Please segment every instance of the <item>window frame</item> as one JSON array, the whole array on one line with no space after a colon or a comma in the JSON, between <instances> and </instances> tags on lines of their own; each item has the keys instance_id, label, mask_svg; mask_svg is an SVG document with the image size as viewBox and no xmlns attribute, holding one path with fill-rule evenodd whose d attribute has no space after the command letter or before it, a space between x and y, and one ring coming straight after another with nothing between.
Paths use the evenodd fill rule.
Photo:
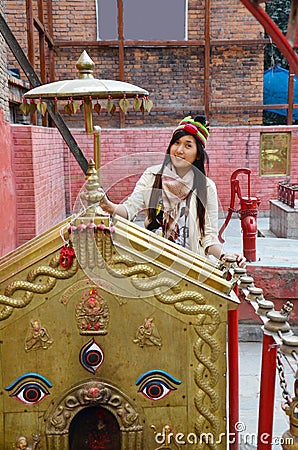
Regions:
<instances>
[{"instance_id":1,"label":"window frame","mask_svg":"<svg viewBox=\"0 0 298 450\"><path fill-rule=\"evenodd\" d=\"M102 42L111 43L116 41L123 40L126 42L137 42L144 43L149 45L153 45L160 42L169 43L173 42L174 43L188 42L188 8L189 0L184 0L184 40L174 39L134 39L124 38L125 31L124 26L124 9L123 0L117 0L116 11L117 15L116 24L116 34L115 38L111 39L100 38L99 15L99 4L100 0L96 0L96 12L97 34L97 41Z\"/></svg>"}]
</instances>

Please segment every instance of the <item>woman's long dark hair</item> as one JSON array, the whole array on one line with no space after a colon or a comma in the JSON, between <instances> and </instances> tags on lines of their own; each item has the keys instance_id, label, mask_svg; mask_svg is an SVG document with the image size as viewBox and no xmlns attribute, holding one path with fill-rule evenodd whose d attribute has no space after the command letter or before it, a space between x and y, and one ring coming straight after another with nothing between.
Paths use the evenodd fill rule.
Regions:
<instances>
[{"instance_id":1,"label":"woman's long dark hair","mask_svg":"<svg viewBox=\"0 0 298 450\"><path fill-rule=\"evenodd\" d=\"M197 147L197 158L192 164L192 169L194 174L194 178L192 190L196 195L197 199L197 213L199 220L199 226L203 237L205 233L205 208L207 197L206 177L205 166L209 167L209 158L201 141L196 136L192 135L195 138ZM170 149L173 144L182 137L191 134L182 129L174 133L167 149L166 155L160 170L156 175L154 183L153 183L151 195L149 203L148 214L149 224L156 222L156 209L161 196L162 186L162 175L165 167L171 162L170 153ZM198 120L197 116L194 120Z\"/></svg>"}]
</instances>

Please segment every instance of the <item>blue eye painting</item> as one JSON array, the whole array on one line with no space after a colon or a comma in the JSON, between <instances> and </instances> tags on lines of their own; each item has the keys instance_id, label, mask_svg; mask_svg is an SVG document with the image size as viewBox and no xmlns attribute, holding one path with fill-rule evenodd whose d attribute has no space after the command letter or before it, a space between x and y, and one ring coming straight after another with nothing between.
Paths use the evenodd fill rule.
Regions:
<instances>
[{"instance_id":1,"label":"blue eye painting","mask_svg":"<svg viewBox=\"0 0 298 450\"><path fill-rule=\"evenodd\" d=\"M19 401L25 404L29 405L33 405L38 403L50 394L48 388L52 388L52 384L44 377L36 373L31 372L26 374L25 374L15 380L12 384L5 388L6 391L12 391L9 395Z\"/></svg>"},{"instance_id":2,"label":"blue eye painting","mask_svg":"<svg viewBox=\"0 0 298 450\"><path fill-rule=\"evenodd\" d=\"M173 391L177 389L175 385L180 385L181 381L175 378L171 375L164 371L160 370L153 370L145 373L138 378L135 385L139 386L138 392L140 392L147 398L151 400L160 400L165 397Z\"/></svg>"},{"instance_id":3,"label":"blue eye painting","mask_svg":"<svg viewBox=\"0 0 298 450\"><path fill-rule=\"evenodd\" d=\"M83 346L80 352L80 362L85 369L94 374L95 374L98 369L102 364L104 360L104 355L103 351L93 338L87 344Z\"/></svg>"}]
</instances>

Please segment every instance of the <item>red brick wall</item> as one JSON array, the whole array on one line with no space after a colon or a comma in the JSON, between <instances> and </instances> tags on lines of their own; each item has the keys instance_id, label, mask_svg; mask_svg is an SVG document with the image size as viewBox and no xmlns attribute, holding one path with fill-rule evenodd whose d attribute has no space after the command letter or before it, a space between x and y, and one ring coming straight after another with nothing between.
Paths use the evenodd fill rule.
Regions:
<instances>
[{"instance_id":1,"label":"red brick wall","mask_svg":"<svg viewBox=\"0 0 298 450\"><path fill-rule=\"evenodd\" d=\"M78 201L74 209L74 205L85 180L85 176L71 153L55 129L47 129L40 127L16 126L11 126L13 139L14 167L17 192L16 201L17 207L18 245L37 234L46 230L70 213L79 211L80 205ZM251 195L260 197L261 201L260 212L269 214L269 199L277 199L277 183L285 177L259 175L260 159L260 132L287 131L292 130L291 151L291 183L298 183L298 126L291 127L212 127L207 149L210 159L209 176L216 182L222 211L227 212L230 202L230 175L238 168L251 168ZM103 129L101 141L101 182L104 188L108 190L111 200L121 202L131 193L136 182L147 166L162 162L173 128L149 128L147 129ZM93 136L88 136L81 130L74 130L74 136L88 160L93 157ZM239 179L243 196L247 194L247 177L240 175Z\"/></svg>"},{"instance_id":2,"label":"red brick wall","mask_svg":"<svg viewBox=\"0 0 298 450\"><path fill-rule=\"evenodd\" d=\"M181 47L179 48L125 48L125 81L144 88L149 91L153 106L150 114L134 113L131 107L125 118L126 127L173 126L181 116L191 113L205 113L204 96L204 47ZM209 120L216 125L225 125L229 124L238 125L262 125L262 109L245 110L245 106L262 105L263 101L263 48L259 46L235 46L215 46L212 51L210 66L210 101L211 111L209 115ZM95 64L94 77L108 79L119 79L118 66L118 56L116 49L92 49L88 52ZM75 48L71 49L59 49L56 67L60 78L78 77L75 64L80 55L80 49ZM102 110L100 114L100 124L104 127L119 127L119 107L116 99L117 113L112 117L106 112L105 101L101 101ZM71 117L64 115L66 122L75 127L81 126L82 118L79 113ZM229 108L243 106L244 114L240 113ZM97 118L95 113L95 123Z\"/></svg>"},{"instance_id":3,"label":"red brick wall","mask_svg":"<svg viewBox=\"0 0 298 450\"><path fill-rule=\"evenodd\" d=\"M210 77L211 83L211 111L209 119L213 126L221 126L233 124L233 126L242 125L258 125L262 124L263 110L259 108L263 103L263 72L258 69L263 66L263 50L260 45L252 46L254 45L247 46L231 45L229 48L217 46L212 50L212 60Z\"/></svg>"},{"instance_id":4,"label":"red brick wall","mask_svg":"<svg viewBox=\"0 0 298 450\"><path fill-rule=\"evenodd\" d=\"M1 169L0 186L0 219L1 227L0 250L0 256L1 256L13 250L17 246L16 237L16 217L15 194L15 187L14 183L15 179L15 175L12 169L11 137L10 130L10 126L8 122L4 120L2 108L0 111L0 165Z\"/></svg>"},{"instance_id":5,"label":"red brick wall","mask_svg":"<svg viewBox=\"0 0 298 450\"><path fill-rule=\"evenodd\" d=\"M61 136L53 133L54 129L45 129L39 128L37 133L32 134L33 163L35 183L34 182L35 194L35 202L37 206L36 210L36 231L39 233L54 225L65 217L65 185L63 159L63 154L61 154L61 149L62 141ZM48 145L43 145L45 140Z\"/></svg>"},{"instance_id":6,"label":"red brick wall","mask_svg":"<svg viewBox=\"0 0 298 450\"><path fill-rule=\"evenodd\" d=\"M209 118L216 126L229 124L238 125L258 125L262 123L262 110L246 111L243 115L229 110L228 106L263 104L263 46L224 45L215 45L215 39L251 39L260 38L263 29L256 20L238 0L213 0L211 4L211 16L210 33L213 44L210 63L211 111ZM204 112L204 45L194 47L149 47L143 48L131 47L125 48L124 54L125 66L125 81L141 86L148 90L154 105L151 114L128 114L125 118L126 127L173 126L180 117L191 112ZM60 40L96 40L95 12L94 5L86 0L81 3L84 12L82 15L85 25L82 30L79 20L74 21L71 8L65 9L63 2L53 2L53 19L55 25L59 20L59 26L55 26L54 37ZM87 50L95 63L95 75L99 78L119 79L118 52L116 48L97 48L93 47ZM198 0L189 0L188 5L188 40L205 40L205 3ZM58 78L64 78L76 75L75 63L82 49L74 47L57 49L56 66ZM118 111L112 119L105 113L104 102L102 102L101 127L119 127L119 116ZM77 116L65 119L75 126L81 126ZM79 7L72 2L75 9Z\"/></svg>"},{"instance_id":7,"label":"red brick wall","mask_svg":"<svg viewBox=\"0 0 298 450\"><path fill-rule=\"evenodd\" d=\"M7 48L4 39L0 33L0 108L3 113L4 119L9 121L9 110L8 101L9 95L7 75ZM0 4L0 12L2 12L2 8Z\"/></svg>"},{"instance_id":8,"label":"red brick wall","mask_svg":"<svg viewBox=\"0 0 298 450\"><path fill-rule=\"evenodd\" d=\"M77 197L80 190L84 184L85 180L85 176L74 157L67 146L64 144L63 150L64 154L65 177L66 189L66 203L67 213L77 212L73 208ZM72 130L72 134L78 143L85 156L87 160L94 159L93 144L93 136L88 136L81 130ZM79 205L76 207L79 208Z\"/></svg>"},{"instance_id":9,"label":"red brick wall","mask_svg":"<svg viewBox=\"0 0 298 450\"><path fill-rule=\"evenodd\" d=\"M79 40L83 41L92 40L96 40L97 35L96 16L96 1L91 1L85 0L81 1L75 0L52 0L52 7L53 23L54 31L53 29L54 38L61 40Z\"/></svg>"},{"instance_id":10,"label":"red brick wall","mask_svg":"<svg viewBox=\"0 0 298 450\"><path fill-rule=\"evenodd\" d=\"M254 17L244 6L240 1L236 0L220 1L222 0L211 0L211 39L248 39L259 38L263 32L263 28L258 23Z\"/></svg>"},{"instance_id":11,"label":"red brick wall","mask_svg":"<svg viewBox=\"0 0 298 450\"><path fill-rule=\"evenodd\" d=\"M14 162L14 170L16 181L16 196L15 200L17 211L17 245L20 245L35 236L55 225L66 216L65 207L65 185L63 151L63 141L56 129L17 125L12 125L11 128L13 144Z\"/></svg>"},{"instance_id":12,"label":"red brick wall","mask_svg":"<svg viewBox=\"0 0 298 450\"><path fill-rule=\"evenodd\" d=\"M4 39L0 33L0 222L1 226L0 249L0 256L4 255L15 248L16 244L16 222L15 197L14 174L12 170L11 133L10 132L8 98L8 84L6 72L7 66L7 48ZM3 2L0 2L0 11L3 15L4 9Z\"/></svg>"},{"instance_id":13,"label":"red brick wall","mask_svg":"<svg viewBox=\"0 0 298 450\"><path fill-rule=\"evenodd\" d=\"M210 159L210 175L217 184L220 200L226 212L229 205L229 181L231 173L238 168L245 167L251 169L251 195L260 197L261 201L260 210L268 212L270 208L269 199L277 199L277 187L278 181L285 181L285 177L273 176L260 176L260 132L279 132L292 130L291 155L291 183L298 183L298 126L292 127L238 127L232 128L216 127L211 133L207 148ZM245 176L241 185L242 195L246 194L247 179Z\"/></svg>"},{"instance_id":14,"label":"red brick wall","mask_svg":"<svg viewBox=\"0 0 298 450\"><path fill-rule=\"evenodd\" d=\"M228 210L230 199L230 175L238 168L251 168L251 195L260 197L261 201L260 211L268 213L270 208L269 199L277 199L277 187L278 181L284 181L286 177L272 176L260 176L260 133L264 131L269 132L279 132L292 130L291 149L291 183L298 183L298 126L291 127L213 127L207 145L207 149L210 160L209 176L216 181L220 202L224 211ZM127 197L132 190L136 180L146 167L162 160L172 132L172 128L152 128L132 130L106 129L102 131L102 144L101 157L103 178L102 182L104 187L113 186L109 193L113 201L118 202ZM71 199L75 199L79 188L85 180L72 155L68 158L72 161L71 188ZM87 151L88 157L92 157L93 138L75 132L76 139L83 143L82 148ZM240 175L242 195L247 195L247 176ZM152 157L149 152L155 152ZM116 187L114 184L119 180ZM145 157L141 155L144 151ZM129 181L126 180L129 174Z\"/></svg>"},{"instance_id":15,"label":"red brick wall","mask_svg":"<svg viewBox=\"0 0 298 450\"><path fill-rule=\"evenodd\" d=\"M26 2L23 0L11 0L13 1L6 2L4 11L5 13L5 17L9 26L13 32L25 54L27 54L27 36L26 29L27 31L26 14ZM8 55L8 67L13 68L20 67L12 53L9 50Z\"/></svg>"}]
</instances>

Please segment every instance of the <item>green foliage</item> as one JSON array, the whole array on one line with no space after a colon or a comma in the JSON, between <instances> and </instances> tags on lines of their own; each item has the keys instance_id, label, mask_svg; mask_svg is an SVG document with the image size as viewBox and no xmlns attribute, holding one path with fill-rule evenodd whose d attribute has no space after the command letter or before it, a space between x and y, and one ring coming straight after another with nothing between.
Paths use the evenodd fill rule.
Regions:
<instances>
[{"instance_id":1,"label":"green foliage","mask_svg":"<svg viewBox=\"0 0 298 450\"><path fill-rule=\"evenodd\" d=\"M269 125L267 126L274 125L287 125L287 117L282 115L266 111L264 111L263 114L263 125ZM295 121L294 124L296 123Z\"/></svg>"},{"instance_id":2,"label":"green foliage","mask_svg":"<svg viewBox=\"0 0 298 450\"><path fill-rule=\"evenodd\" d=\"M266 12L280 29L286 35L291 4L291 0L274 0L266 2ZM274 43L265 45L264 68L266 70L274 65L277 65L286 69L288 69L288 63Z\"/></svg>"}]
</instances>

